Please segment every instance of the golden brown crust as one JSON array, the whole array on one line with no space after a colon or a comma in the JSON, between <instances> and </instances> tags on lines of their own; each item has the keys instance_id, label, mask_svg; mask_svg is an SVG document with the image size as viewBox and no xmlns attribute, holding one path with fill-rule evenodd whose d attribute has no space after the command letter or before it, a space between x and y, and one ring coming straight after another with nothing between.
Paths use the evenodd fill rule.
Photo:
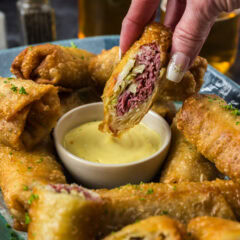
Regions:
<instances>
[{"instance_id":1,"label":"golden brown crust","mask_svg":"<svg viewBox=\"0 0 240 240\"><path fill-rule=\"evenodd\" d=\"M175 101L183 101L188 97L189 97L194 94L198 93L204 81L204 75L207 69L207 60L199 56L198 55L189 70L185 74L181 82L177 83L167 80L165 75L164 79L161 82L161 86L156 97L158 99L170 100Z\"/></svg>"},{"instance_id":2,"label":"golden brown crust","mask_svg":"<svg viewBox=\"0 0 240 240\"><path fill-rule=\"evenodd\" d=\"M218 218L210 217L202 216L204 217L199 217L192 220L190 222L188 225L188 231L191 236L193 240L238 240L240 235L240 226L239 222L232 221L224 219Z\"/></svg>"},{"instance_id":3,"label":"golden brown crust","mask_svg":"<svg viewBox=\"0 0 240 240\"><path fill-rule=\"evenodd\" d=\"M29 211L31 221L28 228L28 240L41 240L46 239L57 240L96 240L95 236L97 235L97 230L98 226L95 225L100 210L102 206L102 203L98 201L83 200L82 198L76 195L63 193L56 193L49 190L44 189L44 187L36 187L34 190L34 194L38 196L38 199L34 200Z\"/></svg>"},{"instance_id":4,"label":"golden brown crust","mask_svg":"<svg viewBox=\"0 0 240 240\"><path fill-rule=\"evenodd\" d=\"M39 83L43 83L57 85L68 88L78 88L86 86L90 84L90 78L88 70L88 66L90 59L95 55L82 49L67 47L60 46L51 44L46 44L25 48L14 60L11 67L11 72L19 78L27 79L31 79Z\"/></svg>"},{"instance_id":5,"label":"golden brown crust","mask_svg":"<svg viewBox=\"0 0 240 240\"><path fill-rule=\"evenodd\" d=\"M104 88L106 82L110 77L115 67L119 61L119 48L120 47L116 46L108 50L102 50L102 52L96 56L91 59L89 65L89 72L91 76L101 93Z\"/></svg>"},{"instance_id":6,"label":"golden brown crust","mask_svg":"<svg viewBox=\"0 0 240 240\"><path fill-rule=\"evenodd\" d=\"M157 23L152 23L147 26L140 39L134 43L130 49L126 53L116 67L113 72L110 78L107 82L104 91L103 95L104 111L104 121L100 126L100 130L112 133L113 135L117 135L139 123L142 118L150 108L157 91L156 92L160 79L159 77L157 80L156 86L153 93L146 102L143 103L138 106L139 110L137 114L133 114L133 116L128 114L127 115L117 119L115 115L115 109L113 110L110 109L109 103L112 96L116 96L117 93L114 92L114 88L117 81L119 75L127 64L129 60L134 57L136 53L138 53L140 47L145 44L156 43L159 48L160 52L160 60L162 68L166 67L168 59L168 52L170 45L172 35L169 29L162 25Z\"/></svg>"},{"instance_id":7,"label":"golden brown crust","mask_svg":"<svg viewBox=\"0 0 240 240\"><path fill-rule=\"evenodd\" d=\"M30 149L40 142L47 136L55 125L57 120L60 115L60 104L57 89L53 86L49 85L37 84L30 80L0 78L0 87L1 91L0 98L0 129L1 133L0 138L0 142L16 149L21 149L25 148Z\"/></svg>"},{"instance_id":8,"label":"golden brown crust","mask_svg":"<svg viewBox=\"0 0 240 240\"><path fill-rule=\"evenodd\" d=\"M166 216L156 216L154 217L150 217L146 219L136 223L123 228L123 229L106 237L104 240L123 240L140 239L169 240L185 240L187 236L186 231L183 225L176 221Z\"/></svg>"},{"instance_id":9,"label":"golden brown crust","mask_svg":"<svg viewBox=\"0 0 240 240\"><path fill-rule=\"evenodd\" d=\"M172 140L170 150L169 152L163 168L161 174L160 182L167 183L192 182L200 182L208 180L209 181L213 180L221 176L221 175L216 168L213 163L212 163L205 158L199 153L197 151L196 147L187 141L181 132L177 129L176 124L176 117L173 122L171 127L172 133Z\"/></svg>"},{"instance_id":10,"label":"golden brown crust","mask_svg":"<svg viewBox=\"0 0 240 240\"><path fill-rule=\"evenodd\" d=\"M10 212L14 218L14 227L19 230L26 230L25 219L25 214L28 210L29 206L29 200L32 193L32 190L35 185L39 184L62 183L66 183L65 177L63 174L62 169L49 149L49 146L52 144L51 141L47 141L31 152L21 151L16 151L9 147L3 146L5 145L0 145L0 186L3 194L4 200Z\"/></svg>"},{"instance_id":11,"label":"golden brown crust","mask_svg":"<svg viewBox=\"0 0 240 240\"><path fill-rule=\"evenodd\" d=\"M192 97L191 97L185 101L178 117L177 126L180 131L182 131L187 140L196 146L198 151L215 164L219 171L235 180L240 180L240 123L240 116L238 116L238 110L231 109L231 106L227 106L226 101L215 95L197 95Z\"/></svg>"},{"instance_id":12,"label":"golden brown crust","mask_svg":"<svg viewBox=\"0 0 240 240\"><path fill-rule=\"evenodd\" d=\"M155 111L155 112L167 120L167 121L170 125L172 121L175 116L177 111L175 106L173 102L171 101L157 100L156 102L155 100L152 106L151 110Z\"/></svg>"},{"instance_id":13,"label":"golden brown crust","mask_svg":"<svg viewBox=\"0 0 240 240\"><path fill-rule=\"evenodd\" d=\"M196 183L192 182L187 184L186 183L172 184L154 183L135 185L128 185L118 188L110 190L101 189L96 191L105 202L105 214L98 220L103 223L102 230L104 235L112 231L115 231L138 220L144 219L151 216L161 215L166 214L184 224L188 223L191 219L197 216L216 216L228 219L235 219L235 217L230 206L226 201L237 206L232 208L237 211L240 209L235 195L239 195L239 185L230 186L232 185L219 180L219 181Z\"/></svg>"}]
</instances>

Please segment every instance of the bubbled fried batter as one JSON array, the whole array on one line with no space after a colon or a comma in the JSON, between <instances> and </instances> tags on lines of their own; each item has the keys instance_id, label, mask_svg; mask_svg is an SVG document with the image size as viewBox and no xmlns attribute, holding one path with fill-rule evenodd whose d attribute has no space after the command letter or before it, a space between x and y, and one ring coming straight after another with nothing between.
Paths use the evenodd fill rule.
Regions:
<instances>
[{"instance_id":1,"label":"bubbled fried batter","mask_svg":"<svg viewBox=\"0 0 240 240\"><path fill-rule=\"evenodd\" d=\"M95 55L85 50L71 47L65 47L57 45L49 44L43 44L45 45L31 46L22 51L14 60L11 67L11 72L17 76L18 78L29 79L33 80L39 83L51 84L63 87L70 88L78 88L82 87L87 86L91 83L90 76L88 70L88 66L90 59Z\"/></svg>"}]
</instances>

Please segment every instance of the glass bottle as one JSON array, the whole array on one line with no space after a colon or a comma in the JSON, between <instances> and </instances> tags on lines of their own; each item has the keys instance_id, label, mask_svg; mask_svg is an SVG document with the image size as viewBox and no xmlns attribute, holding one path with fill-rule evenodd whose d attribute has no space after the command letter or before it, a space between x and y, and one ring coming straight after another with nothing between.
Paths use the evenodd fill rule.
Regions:
<instances>
[{"instance_id":1,"label":"glass bottle","mask_svg":"<svg viewBox=\"0 0 240 240\"><path fill-rule=\"evenodd\" d=\"M17 6L20 18L21 32L24 44L31 44L52 41L56 39L56 32L55 13L54 9L50 5L48 0L17 0Z\"/></svg>"}]
</instances>

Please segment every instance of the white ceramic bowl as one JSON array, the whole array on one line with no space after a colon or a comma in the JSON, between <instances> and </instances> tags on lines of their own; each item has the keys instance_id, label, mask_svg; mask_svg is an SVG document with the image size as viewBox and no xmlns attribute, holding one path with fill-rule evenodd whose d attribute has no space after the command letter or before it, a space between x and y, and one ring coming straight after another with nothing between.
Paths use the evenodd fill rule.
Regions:
<instances>
[{"instance_id":1,"label":"white ceramic bowl","mask_svg":"<svg viewBox=\"0 0 240 240\"><path fill-rule=\"evenodd\" d=\"M171 131L167 122L157 114L152 111L148 112L143 119L142 122L161 135L162 140L162 144L159 150L154 154L147 158L134 162L123 164L103 164L91 162L78 157L72 154L63 147L63 142L65 134L72 129L84 123L97 120L103 120L103 103L93 103L78 107L68 112L60 118L56 126L54 132L55 145L60 158L67 169L79 183L84 184L85 186L97 188L104 187L108 188L115 187L128 183L135 184L142 181L145 182L151 180L154 175L156 174L167 154L171 138Z\"/></svg>"}]
</instances>

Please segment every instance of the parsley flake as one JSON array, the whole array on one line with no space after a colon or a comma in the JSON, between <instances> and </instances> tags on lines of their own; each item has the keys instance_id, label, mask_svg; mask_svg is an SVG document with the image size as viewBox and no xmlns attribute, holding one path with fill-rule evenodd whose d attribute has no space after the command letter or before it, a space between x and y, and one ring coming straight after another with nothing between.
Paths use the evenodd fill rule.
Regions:
<instances>
[{"instance_id":1,"label":"parsley flake","mask_svg":"<svg viewBox=\"0 0 240 240\"><path fill-rule=\"evenodd\" d=\"M238 121L237 120L236 125L239 125L240 123L240 121Z\"/></svg>"},{"instance_id":2,"label":"parsley flake","mask_svg":"<svg viewBox=\"0 0 240 240\"><path fill-rule=\"evenodd\" d=\"M28 186L25 185L23 188L24 191L28 191L29 190Z\"/></svg>"},{"instance_id":3,"label":"parsley flake","mask_svg":"<svg viewBox=\"0 0 240 240\"><path fill-rule=\"evenodd\" d=\"M18 89L17 86L13 85L12 86L10 89L14 92L17 92Z\"/></svg>"},{"instance_id":4,"label":"parsley flake","mask_svg":"<svg viewBox=\"0 0 240 240\"><path fill-rule=\"evenodd\" d=\"M78 48L74 42L72 40L70 43L72 48Z\"/></svg>"},{"instance_id":5,"label":"parsley flake","mask_svg":"<svg viewBox=\"0 0 240 240\"><path fill-rule=\"evenodd\" d=\"M40 197L36 194L31 194L31 195L28 201L28 204L32 204L33 201L39 198Z\"/></svg>"},{"instance_id":6,"label":"parsley flake","mask_svg":"<svg viewBox=\"0 0 240 240\"><path fill-rule=\"evenodd\" d=\"M28 225L31 221L30 217L28 213L26 213L25 216L25 224L27 224Z\"/></svg>"},{"instance_id":7,"label":"parsley flake","mask_svg":"<svg viewBox=\"0 0 240 240\"><path fill-rule=\"evenodd\" d=\"M43 162L43 158L41 157L40 159L36 161L36 163L40 163Z\"/></svg>"},{"instance_id":8,"label":"parsley flake","mask_svg":"<svg viewBox=\"0 0 240 240\"><path fill-rule=\"evenodd\" d=\"M19 91L20 94L27 95L27 93L24 87L21 87Z\"/></svg>"},{"instance_id":9,"label":"parsley flake","mask_svg":"<svg viewBox=\"0 0 240 240\"><path fill-rule=\"evenodd\" d=\"M151 194L155 191L151 188L147 190L147 194Z\"/></svg>"}]
</instances>

